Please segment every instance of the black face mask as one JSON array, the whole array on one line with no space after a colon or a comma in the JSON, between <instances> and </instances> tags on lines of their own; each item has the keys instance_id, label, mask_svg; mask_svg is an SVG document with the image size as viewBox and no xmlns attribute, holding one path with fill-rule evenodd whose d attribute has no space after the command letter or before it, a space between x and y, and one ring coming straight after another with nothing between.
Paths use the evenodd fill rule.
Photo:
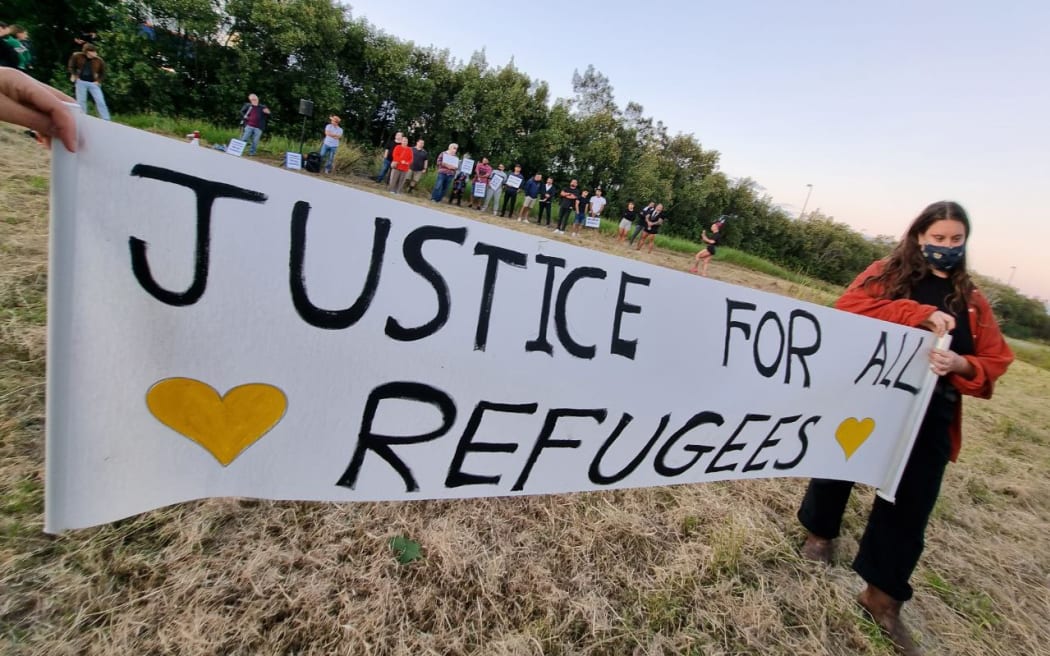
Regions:
<instances>
[{"instance_id":1,"label":"black face mask","mask_svg":"<svg viewBox=\"0 0 1050 656\"><path fill-rule=\"evenodd\" d=\"M922 252L926 260L932 267L944 271L949 271L958 265L965 255L965 245L950 247L937 246L930 244L925 244L922 248Z\"/></svg>"}]
</instances>

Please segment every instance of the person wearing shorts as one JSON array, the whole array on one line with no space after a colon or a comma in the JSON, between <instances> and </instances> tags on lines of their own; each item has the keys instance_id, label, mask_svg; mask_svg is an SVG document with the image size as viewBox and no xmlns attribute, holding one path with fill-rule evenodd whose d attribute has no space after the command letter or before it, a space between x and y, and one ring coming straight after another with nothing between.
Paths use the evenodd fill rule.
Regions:
<instances>
[{"instance_id":1,"label":"person wearing shorts","mask_svg":"<svg viewBox=\"0 0 1050 656\"><path fill-rule=\"evenodd\" d=\"M414 192L417 185L426 173L428 166L428 154L424 147L425 143L423 139L418 139L412 153L413 157L412 164L407 179L408 191L410 193Z\"/></svg>"},{"instance_id":2,"label":"person wearing shorts","mask_svg":"<svg viewBox=\"0 0 1050 656\"><path fill-rule=\"evenodd\" d=\"M543 177L541 173L536 173L533 178L526 182L524 186L524 196L522 208L519 213L518 222L528 222L528 217L534 204L536 204L538 196L541 190L542 186Z\"/></svg>"},{"instance_id":3,"label":"person wearing shorts","mask_svg":"<svg viewBox=\"0 0 1050 656\"><path fill-rule=\"evenodd\" d=\"M633 199L628 199L627 206L622 215L619 225L618 242L622 242L626 240L628 232L636 219L637 215Z\"/></svg>"},{"instance_id":4,"label":"person wearing shorts","mask_svg":"<svg viewBox=\"0 0 1050 656\"><path fill-rule=\"evenodd\" d=\"M645 219L654 211L656 203L651 201L640 211L635 221L634 229L633 229L629 238L629 246L633 246L635 240L641 232L645 225Z\"/></svg>"},{"instance_id":5,"label":"person wearing shorts","mask_svg":"<svg viewBox=\"0 0 1050 656\"><path fill-rule=\"evenodd\" d=\"M665 219L662 204L657 204L651 214L644 218L644 225L639 243L635 250L640 250L648 240L649 248L648 252L651 253L653 249L655 241L655 236L658 234L659 230Z\"/></svg>"},{"instance_id":6,"label":"person wearing shorts","mask_svg":"<svg viewBox=\"0 0 1050 656\"><path fill-rule=\"evenodd\" d=\"M701 240L706 243L706 247L694 255L695 264L689 271L693 273L698 273L698 267L701 261L703 262L700 275L707 277L707 271L710 260L716 253L717 247L721 240L721 222L717 222L711 225L712 234L709 236L706 231L702 231Z\"/></svg>"}]
</instances>

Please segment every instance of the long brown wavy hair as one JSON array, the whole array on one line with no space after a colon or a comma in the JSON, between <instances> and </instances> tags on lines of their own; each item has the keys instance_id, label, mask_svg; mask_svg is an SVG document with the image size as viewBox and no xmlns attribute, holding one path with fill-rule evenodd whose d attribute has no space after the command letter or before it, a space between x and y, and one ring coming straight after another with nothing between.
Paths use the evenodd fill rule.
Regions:
<instances>
[{"instance_id":1,"label":"long brown wavy hair","mask_svg":"<svg viewBox=\"0 0 1050 656\"><path fill-rule=\"evenodd\" d=\"M914 285L929 272L930 266L926 261L918 242L918 236L928 230L933 223L945 219L957 221L963 224L967 243L971 233L971 225L968 215L958 203L951 201L941 201L927 206L911 224L902 239L886 260L886 264L881 273L865 280L863 286L867 288L874 283L883 287L880 297L890 299L909 298ZM965 311L969 298L975 287L968 273L965 255L958 265L948 272L954 291L947 299L947 306L956 311Z\"/></svg>"}]
</instances>

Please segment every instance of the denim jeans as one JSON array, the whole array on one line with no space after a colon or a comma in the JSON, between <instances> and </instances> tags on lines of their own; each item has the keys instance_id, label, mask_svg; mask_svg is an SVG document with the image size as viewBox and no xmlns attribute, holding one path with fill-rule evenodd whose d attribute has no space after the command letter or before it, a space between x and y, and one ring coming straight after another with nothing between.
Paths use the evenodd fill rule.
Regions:
<instances>
[{"instance_id":1,"label":"denim jeans","mask_svg":"<svg viewBox=\"0 0 1050 656\"><path fill-rule=\"evenodd\" d=\"M444 173L439 173L436 180L431 197L432 201L438 201L442 200L449 187L454 176L454 174Z\"/></svg>"},{"instance_id":2,"label":"denim jeans","mask_svg":"<svg viewBox=\"0 0 1050 656\"><path fill-rule=\"evenodd\" d=\"M249 126L245 126L244 130L240 139L250 144L249 155L255 155L262 132L263 129Z\"/></svg>"},{"instance_id":3,"label":"denim jeans","mask_svg":"<svg viewBox=\"0 0 1050 656\"><path fill-rule=\"evenodd\" d=\"M391 160L387 159L384 159L380 172L376 179L377 182L382 183L391 167Z\"/></svg>"},{"instance_id":4,"label":"denim jeans","mask_svg":"<svg viewBox=\"0 0 1050 656\"><path fill-rule=\"evenodd\" d=\"M334 146L322 145L320 152L320 157L323 163L322 169L329 174L332 171L334 160L338 146Z\"/></svg>"},{"instance_id":5,"label":"denim jeans","mask_svg":"<svg viewBox=\"0 0 1050 656\"><path fill-rule=\"evenodd\" d=\"M98 114L104 120L110 120L110 115L101 88L98 83L78 79L75 83L75 92L76 100L80 106L84 114L88 114L87 99L88 93L95 103Z\"/></svg>"}]
</instances>

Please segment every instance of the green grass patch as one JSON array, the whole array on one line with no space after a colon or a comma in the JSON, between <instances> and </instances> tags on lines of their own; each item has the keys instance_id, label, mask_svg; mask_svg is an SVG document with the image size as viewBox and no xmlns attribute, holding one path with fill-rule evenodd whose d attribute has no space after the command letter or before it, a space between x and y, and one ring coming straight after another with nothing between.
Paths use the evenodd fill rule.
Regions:
<instances>
[{"instance_id":1,"label":"green grass patch","mask_svg":"<svg viewBox=\"0 0 1050 656\"><path fill-rule=\"evenodd\" d=\"M1006 340L1018 360L1026 362L1042 369L1050 371L1050 345L1007 337Z\"/></svg>"},{"instance_id":2,"label":"green grass patch","mask_svg":"<svg viewBox=\"0 0 1050 656\"><path fill-rule=\"evenodd\" d=\"M995 608L993 599L986 592L965 590L954 585L935 571L927 570L923 577L924 584L934 592L949 608L972 624L976 628L987 630L991 629L1001 624L1002 620Z\"/></svg>"}]
</instances>

